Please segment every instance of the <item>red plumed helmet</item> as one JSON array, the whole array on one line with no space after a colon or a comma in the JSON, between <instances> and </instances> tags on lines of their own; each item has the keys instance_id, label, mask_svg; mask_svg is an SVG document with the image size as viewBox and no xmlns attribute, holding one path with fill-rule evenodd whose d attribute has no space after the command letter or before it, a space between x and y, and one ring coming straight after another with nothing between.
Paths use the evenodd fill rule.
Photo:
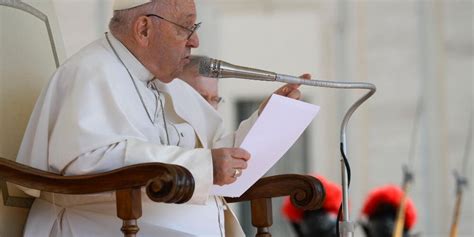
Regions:
<instances>
[{"instance_id":1,"label":"red plumed helmet","mask_svg":"<svg viewBox=\"0 0 474 237\"><path fill-rule=\"evenodd\" d=\"M399 187L395 185L388 185L375 189L371 192L370 192L363 206L362 213L369 217L373 215L377 208L381 204L388 204L398 209L403 197L403 190ZM407 196L405 211L405 228L409 230L413 227L416 222L417 215L415 207L413 201Z\"/></svg>"},{"instance_id":2,"label":"red plumed helmet","mask_svg":"<svg viewBox=\"0 0 474 237\"><path fill-rule=\"evenodd\" d=\"M342 192L340 186L336 183L333 182L326 179L323 176L317 175L315 177L320 180L324 189L326 194L324 202L321 208L328 212L337 215L342 199ZM292 204L290 198L286 197L283 202L282 211L283 216L292 222L300 222L303 216L303 210L296 207Z\"/></svg>"}]
</instances>

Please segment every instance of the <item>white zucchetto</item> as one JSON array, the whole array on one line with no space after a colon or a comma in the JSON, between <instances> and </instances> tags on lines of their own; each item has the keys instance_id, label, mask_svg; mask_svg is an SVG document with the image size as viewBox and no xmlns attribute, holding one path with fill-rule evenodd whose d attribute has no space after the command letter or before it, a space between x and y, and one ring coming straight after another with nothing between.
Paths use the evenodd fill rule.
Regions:
<instances>
[{"instance_id":1,"label":"white zucchetto","mask_svg":"<svg viewBox=\"0 0 474 237\"><path fill-rule=\"evenodd\" d=\"M144 4L152 2L152 0L115 0L113 8L114 11L119 10L124 10L139 6Z\"/></svg>"}]
</instances>

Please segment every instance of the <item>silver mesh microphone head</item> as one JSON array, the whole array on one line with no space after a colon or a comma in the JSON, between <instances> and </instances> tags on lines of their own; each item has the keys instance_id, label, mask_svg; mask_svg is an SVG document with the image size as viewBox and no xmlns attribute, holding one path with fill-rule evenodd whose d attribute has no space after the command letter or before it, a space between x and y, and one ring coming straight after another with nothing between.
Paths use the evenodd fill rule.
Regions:
<instances>
[{"instance_id":1,"label":"silver mesh microphone head","mask_svg":"<svg viewBox=\"0 0 474 237\"><path fill-rule=\"evenodd\" d=\"M199 74L202 76L212 78L237 78L255 80L261 80L274 81L276 77L276 74L272 72L240 66L231 64L224 61L206 57L201 57L199 61Z\"/></svg>"},{"instance_id":2,"label":"silver mesh microphone head","mask_svg":"<svg viewBox=\"0 0 474 237\"><path fill-rule=\"evenodd\" d=\"M220 62L219 60L218 60L203 56L190 56L193 57L198 57L199 59L199 74L202 76L212 78L219 78Z\"/></svg>"},{"instance_id":3,"label":"silver mesh microphone head","mask_svg":"<svg viewBox=\"0 0 474 237\"><path fill-rule=\"evenodd\" d=\"M210 74L210 61L211 59L207 57L203 56L192 56L190 57L197 58L198 58L199 64L199 74L202 76L208 77L208 74Z\"/></svg>"}]
</instances>

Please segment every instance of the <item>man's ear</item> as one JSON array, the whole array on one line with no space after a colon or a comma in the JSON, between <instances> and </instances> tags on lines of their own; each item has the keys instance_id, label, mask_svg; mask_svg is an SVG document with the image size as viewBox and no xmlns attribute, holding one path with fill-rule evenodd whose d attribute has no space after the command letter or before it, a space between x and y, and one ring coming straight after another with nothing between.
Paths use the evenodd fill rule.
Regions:
<instances>
[{"instance_id":1,"label":"man's ear","mask_svg":"<svg viewBox=\"0 0 474 237\"><path fill-rule=\"evenodd\" d=\"M152 23L150 18L145 16L141 16L134 22L133 29L134 35L136 40L140 46L148 46L150 41L150 35L152 28Z\"/></svg>"}]
</instances>

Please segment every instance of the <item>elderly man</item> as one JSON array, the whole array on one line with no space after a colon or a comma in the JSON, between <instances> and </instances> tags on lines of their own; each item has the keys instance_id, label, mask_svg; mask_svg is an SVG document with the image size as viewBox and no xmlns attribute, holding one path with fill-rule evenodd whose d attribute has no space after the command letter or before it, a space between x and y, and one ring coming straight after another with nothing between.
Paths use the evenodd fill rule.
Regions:
<instances>
[{"instance_id":1,"label":"elderly man","mask_svg":"<svg viewBox=\"0 0 474 237\"><path fill-rule=\"evenodd\" d=\"M114 5L114 15L110 22L110 33L87 46L64 63L55 73L40 97L33 112L16 161L41 169L65 175L78 175L102 172L134 164L148 162L160 162L176 164L186 167L195 179L195 191L189 203L178 205L155 203L144 196L142 203L143 214L139 221L140 231L138 236L225 236L224 215L225 204L220 197L212 196L209 190L213 184L224 185L235 182L250 156L245 150L233 147L245 134L258 115L254 115L241 125L237 132L223 137L221 119L209 105L200 99L200 95L182 81L174 79L188 62L191 49L199 46L197 31L195 4L193 0L117 0ZM120 220L116 217L115 195L111 193L78 196L42 193L30 209L24 236L120 236ZM296 85L286 85L275 92L293 98L299 98L300 93Z\"/></svg>"},{"instance_id":2,"label":"elderly man","mask_svg":"<svg viewBox=\"0 0 474 237\"><path fill-rule=\"evenodd\" d=\"M213 107L217 110L218 104L222 101L222 97L219 96L218 89L218 80L214 78L204 77L199 74L199 63L202 56L192 56L189 63L185 66L183 72L179 76L179 78L186 82L192 87Z\"/></svg>"}]
</instances>

